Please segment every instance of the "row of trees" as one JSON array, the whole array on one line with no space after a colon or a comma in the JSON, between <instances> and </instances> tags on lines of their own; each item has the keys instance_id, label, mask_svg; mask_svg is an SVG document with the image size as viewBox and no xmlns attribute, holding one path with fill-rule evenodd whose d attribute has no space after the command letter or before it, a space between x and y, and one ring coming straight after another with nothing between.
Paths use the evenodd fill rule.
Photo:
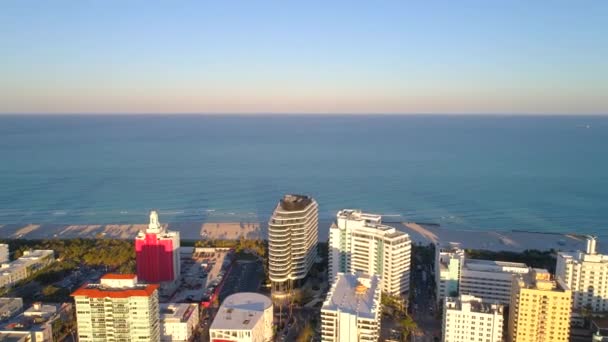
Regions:
<instances>
[{"instance_id":1,"label":"row of trees","mask_svg":"<svg viewBox=\"0 0 608 342\"><path fill-rule=\"evenodd\" d=\"M547 251L531 250L526 250L522 252L510 252L506 251L496 252L484 250L474 250L468 249L465 251L467 258L476 259L495 260L524 263L530 267L546 269L553 273L555 272L556 260L556 251L552 249Z\"/></svg>"}]
</instances>

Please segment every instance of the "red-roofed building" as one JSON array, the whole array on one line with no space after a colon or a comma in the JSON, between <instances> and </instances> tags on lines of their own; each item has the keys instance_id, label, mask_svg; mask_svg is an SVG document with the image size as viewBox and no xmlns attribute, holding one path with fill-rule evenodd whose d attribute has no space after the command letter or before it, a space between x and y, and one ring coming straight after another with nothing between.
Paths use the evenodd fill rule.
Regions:
<instances>
[{"instance_id":1,"label":"red-roofed building","mask_svg":"<svg viewBox=\"0 0 608 342\"><path fill-rule=\"evenodd\" d=\"M87 284L76 290L71 295L75 300L79 341L84 342L90 342L102 340L147 341L160 341L159 307L158 296L158 284L138 284L136 274L105 274L101 279L99 284Z\"/></svg>"},{"instance_id":2,"label":"red-roofed building","mask_svg":"<svg viewBox=\"0 0 608 342\"><path fill-rule=\"evenodd\" d=\"M180 274L180 266L179 253L180 241L179 232L172 231L168 231L158 222L158 215L156 211L151 211L149 227L145 232L140 231L136 237L135 242L137 270L137 275L139 280L144 282L151 283L171 282L178 279Z\"/></svg>"}]
</instances>

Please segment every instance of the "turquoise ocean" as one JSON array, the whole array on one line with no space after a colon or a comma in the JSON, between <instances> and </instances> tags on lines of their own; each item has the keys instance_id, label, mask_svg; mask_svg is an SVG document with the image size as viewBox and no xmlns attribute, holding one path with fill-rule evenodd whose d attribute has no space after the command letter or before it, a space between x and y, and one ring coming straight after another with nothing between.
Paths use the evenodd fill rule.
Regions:
<instances>
[{"instance_id":1,"label":"turquoise ocean","mask_svg":"<svg viewBox=\"0 0 608 342\"><path fill-rule=\"evenodd\" d=\"M0 115L0 223L146 223L149 209L158 209L163 222L208 221L266 221L283 193L300 193L312 195L319 202L321 219L330 220L340 208L357 208L386 215L385 221L405 220L437 223L447 227L481 230L519 230L605 234L608 229L608 116L481 116L467 115L433 116L239 115L38 115L18 116Z\"/></svg>"}]
</instances>

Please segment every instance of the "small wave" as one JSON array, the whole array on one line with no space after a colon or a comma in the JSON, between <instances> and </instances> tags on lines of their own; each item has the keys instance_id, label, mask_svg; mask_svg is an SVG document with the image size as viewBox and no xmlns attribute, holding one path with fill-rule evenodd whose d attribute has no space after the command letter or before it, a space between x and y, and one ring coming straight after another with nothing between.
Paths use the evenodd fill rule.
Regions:
<instances>
[{"instance_id":1,"label":"small wave","mask_svg":"<svg viewBox=\"0 0 608 342\"><path fill-rule=\"evenodd\" d=\"M120 211L120 214L128 214L128 211Z\"/></svg>"},{"instance_id":2,"label":"small wave","mask_svg":"<svg viewBox=\"0 0 608 342\"><path fill-rule=\"evenodd\" d=\"M183 210L177 210L173 211L162 211L161 214L170 215L178 215L183 214L186 212Z\"/></svg>"},{"instance_id":3,"label":"small wave","mask_svg":"<svg viewBox=\"0 0 608 342\"><path fill-rule=\"evenodd\" d=\"M58 211L53 211L51 214L55 216L60 216L67 215L67 211L60 210Z\"/></svg>"}]
</instances>

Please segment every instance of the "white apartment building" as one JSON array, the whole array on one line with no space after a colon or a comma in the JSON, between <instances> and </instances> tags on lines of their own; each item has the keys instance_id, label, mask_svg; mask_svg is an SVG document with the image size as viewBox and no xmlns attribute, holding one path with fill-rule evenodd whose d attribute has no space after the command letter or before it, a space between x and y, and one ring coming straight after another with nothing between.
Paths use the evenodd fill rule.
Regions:
<instances>
[{"instance_id":1,"label":"white apartment building","mask_svg":"<svg viewBox=\"0 0 608 342\"><path fill-rule=\"evenodd\" d=\"M34 250L32 251L25 251L21 257L9 263L4 263L0 265L0 288L13 286L18 282L26 278L30 275L51 264L54 260L54 252L51 250Z\"/></svg>"},{"instance_id":2,"label":"white apartment building","mask_svg":"<svg viewBox=\"0 0 608 342\"><path fill-rule=\"evenodd\" d=\"M273 307L272 302L268 297L255 293L245 292L231 295L226 298L219 309L209 329L210 342L223 342L227 341L236 342L268 342L273 340Z\"/></svg>"},{"instance_id":3,"label":"white apartment building","mask_svg":"<svg viewBox=\"0 0 608 342\"><path fill-rule=\"evenodd\" d=\"M0 300L0 321L13 317L21 311L23 307L23 302L22 298L12 297L2 297Z\"/></svg>"},{"instance_id":4,"label":"white apartment building","mask_svg":"<svg viewBox=\"0 0 608 342\"><path fill-rule=\"evenodd\" d=\"M510 304L511 294L511 288L514 275L520 275L527 274L531 271L525 264L521 263L470 259L466 259L461 270L461 275L459 285L459 295L471 295L480 298L483 302L492 303L494 302L506 305Z\"/></svg>"},{"instance_id":5,"label":"white apartment building","mask_svg":"<svg viewBox=\"0 0 608 342\"><path fill-rule=\"evenodd\" d=\"M444 299L442 328L442 342L467 342L471 341L482 342L503 342L504 306L500 304L490 303L485 303L480 299L473 296L463 295L459 297L447 297Z\"/></svg>"},{"instance_id":6,"label":"white apartment building","mask_svg":"<svg viewBox=\"0 0 608 342\"><path fill-rule=\"evenodd\" d=\"M161 341L189 341L196 330L199 323L199 315L198 304L192 303L167 303L160 305L160 323Z\"/></svg>"},{"instance_id":7,"label":"white apartment building","mask_svg":"<svg viewBox=\"0 0 608 342\"><path fill-rule=\"evenodd\" d=\"M0 244L0 264L7 263L8 263L10 259L9 256L9 245L7 244Z\"/></svg>"},{"instance_id":8,"label":"white apartment building","mask_svg":"<svg viewBox=\"0 0 608 342\"><path fill-rule=\"evenodd\" d=\"M344 342L377 341L380 333L381 301L381 292L380 280L377 275L369 275L361 273L354 274L338 273L333 282L321 309L321 342Z\"/></svg>"},{"instance_id":9,"label":"white apartment building","mask_svg":"<svg viewBox=\"0 0 608 342\"><path fill-rule=\"evenodd\" d=\"M593 312L604 312L608 311L608 255L598 254L596 251L596 237L589 236L587 239L586 251L570 252L562 252L558 253L556 268L556 276L562 280L572 291L573 301L573 310L589 309Z\"/></svg>"},{"instance_id":10,"label":"white apartment building","mask_svg":"<svg viewBox=\"0 0 608 342\"><path fill-rule=\"evenodd\" d=\"M296 287L301 280L305 278L313 264L317 255L318 229L318 206L315 200L308 196L287 194L282 198L276 207L268 223L269 245L269 277L271 281L273 297L288 294L292 288Z\"/></svg>"},{"instance_id":11,"label":"white apartment building","mask_svg":"<svg viewBox=\"0 0 608 342\"><path fill-rule=\"evenodd\" d=\"M438 243L435 246L435 263L434 268L437 299L438 302L443 302L445 297L456 297L459 292L459 286L461 274L461 269L465 259L465 254L463 249L456 243L451 243L444 245Z\"/></svg>"},{"instance_id":12,"label":"white apartment building","mask_svg":"<svg viewBox=\"0 0 608 342\"><path fill-rule=\"evenodd\" d=\"M85 285L71 294L75 301L77 322L78 338L79 342L126 341L147 341L156 342L160 341L159 307L158 296L158 284L138 284L136 274L106 274L101 279L99 284L89 284Z\"/></svg>"},{"instance_id":13,"label":"white apartment building","mask_svg":"<svg viewBox=\"0 0 608 342\"><path fill-rule=\"evenodd\" d=\"M382 224L382 219L380 215L364 213L359 210L345 209L337 213L336 222L330 227L328 248L329 248L329 277L333 280L338 273L346 273L361 272L373 275L378 275L381 279L381 290L394 296L409 291L411 254L411 241L408 234L399 231L393 227Z\"/></svg>"}]
</instances>

